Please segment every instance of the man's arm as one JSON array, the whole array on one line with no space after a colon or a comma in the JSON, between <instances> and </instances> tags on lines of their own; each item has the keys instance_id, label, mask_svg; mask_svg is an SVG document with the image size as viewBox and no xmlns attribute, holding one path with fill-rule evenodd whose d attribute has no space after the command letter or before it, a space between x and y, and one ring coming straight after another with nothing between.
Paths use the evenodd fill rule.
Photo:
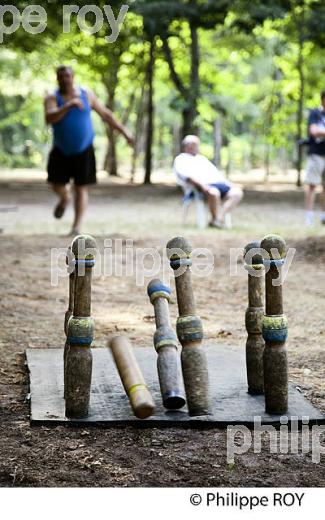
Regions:
<instances>
[{"instance_id":1,"label":"man's arm","mask_svg":"<svg viewBox=\"0 0 325 520\"><path fill-rule=\"evenodd\" d=\"M99 115L105 123L109 124L113 129L115 129L124 136L127 141L130 145L134 145L134 139L131 133L116 119L111 111L100 102L93 92L88 90L87 92L91 108L95 110Z\"/></svg>"},{"instance_id":2,"label":"man's arm","mask_svg":"<svg viewBox=\"0 0 325 520\"><path fill-rule=\"evenodd\" d=\"M323 125L318 123L320 123L320 115L318 110L312 110L310 114L308 124L309 131L309 135L315 138L320 138L325 137L325 129Z\"/></svg>"},{"instance_id":3,"label":"man's arm","mask_svg":"<svg viewBox=\"0 0 325 520\"><path fill-rule=\"evenodd\" d=\"M196 189L199 191L205 192L206 190L205 186L197 181L194 180L189 177L185 178L184 177L185 182L191 185Z\"/></svg>"},{"instance_id":4,"label":"man's arm","mask_svg":"<svg viewBox=\"0 0 325 520\"><path fill-rule=\"evenodd\" d=\"M312 137L317 138L321 137L325 137L325 128L316 124L311 124L309 127L309 132Z\"/></svg>"},{"instance_id":5,"label":"man's arm","mask_svg":"<svg viewBox=\"0 0 325 520\"><path fill-rule=\"evenodd\" d=\"M83 111L84 105L79 97L76 97L67 102L61 107L58 106L56 98L54 95L50 95L45 98L44 107L45 105L45 118L47 124L55 124L62 120L63 118L70 109L76 107Z\"/></svg>"}]
</instances>

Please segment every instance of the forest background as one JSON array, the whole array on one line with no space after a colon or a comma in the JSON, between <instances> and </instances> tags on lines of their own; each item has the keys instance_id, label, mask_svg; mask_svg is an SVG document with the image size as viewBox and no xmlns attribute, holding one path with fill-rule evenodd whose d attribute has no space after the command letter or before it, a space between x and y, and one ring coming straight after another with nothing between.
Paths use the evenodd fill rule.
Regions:
<instances>
[{"instance_id":1,"label":"forest background","mask_svg":"<svg viewBox=\"0 0 325 520\"><path fill-rule=\"evenodd\" d=\"M134 134L136 142L134 150L126 149L124 140L109 129L95 115L96 141L100 168L113 176L122 175L134 180L136 171L141 170L141 182L149 183L154 169L170 171L173 158L179 151L182 137L189 133L197 133L201 138L203 152L229 175L234 171L247 172L257 169L265 180L272 172L296 170L296 182L300 184L305 148L298 143L306 137L306 123L309 109L319 106L320 91L324 88L325 4L318 0L247 1L243 0L136 0L128 2L110 1L116 18L123 5L128 5L128 11L121 25L118 39L112 43L107 42L108 24L96 33L91 30L96 21L95 13L86 15L86 30L80 30L76 17L72 17L71 33L63 33L61 15L63 2L37 1L47 12L47 28L42 34L30 35L22 28L11 34L4 34L0 50L0 168L45 168L47 155L51 142L51 133L44 123L43 97L56 88L55 67L63 63L74 67L78 83L92 88L101 99ZM21 11L31 3L17 1L14 6ZM11 24L11 13L5 13L3 23ZM107 2L96 2L96 6L102 9ZM78 2L79 9L89 3Z\"/></svg>"}]
</instances>

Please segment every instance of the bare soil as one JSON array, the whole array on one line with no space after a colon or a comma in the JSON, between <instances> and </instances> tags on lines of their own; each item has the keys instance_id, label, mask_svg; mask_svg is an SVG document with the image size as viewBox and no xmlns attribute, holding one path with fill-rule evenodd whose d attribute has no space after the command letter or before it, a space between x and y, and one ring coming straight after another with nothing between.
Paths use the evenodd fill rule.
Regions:
<instances>
[{"instance_id":1,"label":"bare soil","mask_svg":"<svg viewBox=\"0 0 325 520\"><path fill-rule=\"evenodd\" d=\"M36 181L5 181L0 184L0 205L17 205L18 211L0 215L4 231L0 238L1 319L0 340L0 485L4 487L129 486L325 486L325 461L314 465L310 454L271 454L266 438L260 455L250 451L236 458L235 464L228 464L226 457L226 431L214 428L206 430L175 428L156 429L118 428L31 427L29 423L28 378L24 353L26 348L58 348L64 345L63 319L67 304L67 278L60 278L58 286L51 285L51 249L68 247L70 239L62 235L69 230L70 211L61 223L56 223L52 217L53 198L44 183ZM180 221L180 195L171 185L145 187L106 183L93 189L91 203L85 230L95 235L102 253L105 239L132 239L137 248L153 247L162 253L167 240L181 232L189 237L195 247L208 247L213 253L216 263L212 274L204 278L193 278L199 314L202 318L208 343L244 349L245 341L244 315L247 302L246 275L239 261L238 276L229 275L229 249L243 247L250 241L272 231L280 232L297 251L285 284L285 308L290 324L290 334L288 342L290 377L314 404L325 413L324 363L325 359L325 286L324 273L325 251L324 230L320 226L309 232L302 228L302 212L303 194L293 188L259 187L247 189L245 201L235 216L234 229L230 231L207 230L200 233L195 227L182 228ZM126 277L96 275L93 286L93 313L96 323L95 347L105 347L108 336L117 331L125 332L138 346L152 346L153 323L152 308L146 295L145 286L136 286L136 274ZM113 258L124 261L115 247ZM171 307L173 321L177 313L175 302Z\"/></svg>"}]
</instances>

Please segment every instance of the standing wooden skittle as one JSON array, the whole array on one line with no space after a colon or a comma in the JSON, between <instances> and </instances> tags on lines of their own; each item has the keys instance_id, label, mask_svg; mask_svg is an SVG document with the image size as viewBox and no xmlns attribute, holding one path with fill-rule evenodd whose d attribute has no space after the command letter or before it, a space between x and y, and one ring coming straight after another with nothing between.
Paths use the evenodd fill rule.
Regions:
<instances>
[{"instance_id":1,"label":"standing wooden skittle","mask_svg":"<svg viewBox=\"0 0 325 520\"><path fill-rule=\"evenodd\" d=\"M73 314L74 298L75 269L75 265L73 265L73 269L69 275L69 299L68 308L65 314L64 325L64 330L67 337L68 331L68 324L69 320ZM64 377L64 395L66 388L65 376L66 370L66 357L68 349L68 343L66 338L64 349L64 365L63 369ZM67 252L66 261L67 268L68 274L71 269L72 251L70 245Z\"/></svg>"},{"instance_id":2,"label":"standing wooden skittle","mask_svg":"<svg viewBox=\"0 0 325 520\"><path fill-rule=\"evenodd\" d=\"M91 384L92 368L92 361L91 344L93 340L94 330L94 325L91 316L91 288L92 270L95 264L95 253L97 249L96 241L91 237L86 235L82 235L75 238L71 246L75 259L75 275L73 305L73 316L70 317L67 327L67 343L68 347L66 355L65 380L66 417L79 418L87 416L89 405Z\"/></svg>"},{"instance_id":3,"label":"standing wooden skittle","mask_svg":"<svg viewBox=\"0 0 325 520\"><path fill-rule=\"evenodd\" d=\"M154 335L154 345L158 355L157 364L161 393L164 407L171 410L183 407L186 403L183 389L180 356L178 350L178 343L176 335L171 326L168 303L170 299L171 290L158 279L154 279L149 284L147 290L150 300L154 307L156 326L156 331Z\"/></svg>"},{"instance_id":4,"label":"standing wooden skittle","mask_svg":"<svg viewBox=\"0 0 325 520\"><path fill-rule=\"evenodd\" d=\"M267 413L274 414L281 414L287 412L288 404L288 375L286 342L288 329L287 324L287 319L283 312L283 303L281 273L282 268L286 255L286 244L282 237L275 235L268 235L261 241L261 247L264 252L264 265L266 270L265 274L266 304L265 316L263 318L262 327L263 337L265 341L264 358L264 377L265 409Z\"/></svg>"},{"instance_id":5,"label":"standing wooden skittle","mask_svg":"<svg viewBox=\"0 0 325 520\"><path fill-rule=\"evenodd\" d=\"M178 305L179 315L177 322L177 335L182 347L181 359L187 402L190 415L207 415L209 412L209 386L207 362L205 353L202 347L203 331L202 323L200 317L196 315L196 310L194 296L192 287L190 266L192 265L191 255L192 249L188 242L182 237L176 237L168 242L167 247L167 255L170 261L171 267L174 271Z\"/></svg>"},{"instance_id":6,"label":"standing wooden skittle","mask_svg":"<svg viewBox=\"0 0 325 520\"><path fill-rule=\"evenodd\" d=\"M246 345L246 365L247 371L248 393L253 394L264 394L263 356L265 343L262 334L262 321L264 313L263 296L263 280L264 270L263 259L260 247L260 242L251 242L246 247L244 253L245 267L248 272L248 307L246 311L245 318L246 329L248 333Z\"/></svg>"},{"instance_id":7,"label":"standing wooden skittle","mask_svg":"<svg viewBox=\"0 0 325 520\"><path fill-rule=\"evenodd\" d=\"M131 345L128 339L122 336L116 336L110 340L109 344L122 382L126 393L135 416L141 419L147 418L153 414L155 406L151 395L148 389L136 359Z\"/></svg>"}]
</instances>

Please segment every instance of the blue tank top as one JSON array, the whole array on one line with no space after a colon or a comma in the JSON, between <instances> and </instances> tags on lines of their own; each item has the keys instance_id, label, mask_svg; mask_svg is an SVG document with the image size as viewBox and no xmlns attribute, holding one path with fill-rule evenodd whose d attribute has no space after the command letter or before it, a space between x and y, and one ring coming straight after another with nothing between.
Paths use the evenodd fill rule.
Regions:
<instances>
[{"instance_id":1,"label":"blue tank top","mask_svg":"<svg viewBox=\"0 0 325 520\"><path fill-rule=\"evenodd\" d=\"M83 152L93 143L94 137L94 133L91 115L91 108L88 99L87 92L82 88L80 88L80 97L84 105L83 111L76 107L71 108L61 120L53 125L54 141L54 145L59 148L64 155L70 156L79 154ZM66 103L58 89L55 94L56 96L58 106L61 107Z\"/></svg>"}]
</instances>

